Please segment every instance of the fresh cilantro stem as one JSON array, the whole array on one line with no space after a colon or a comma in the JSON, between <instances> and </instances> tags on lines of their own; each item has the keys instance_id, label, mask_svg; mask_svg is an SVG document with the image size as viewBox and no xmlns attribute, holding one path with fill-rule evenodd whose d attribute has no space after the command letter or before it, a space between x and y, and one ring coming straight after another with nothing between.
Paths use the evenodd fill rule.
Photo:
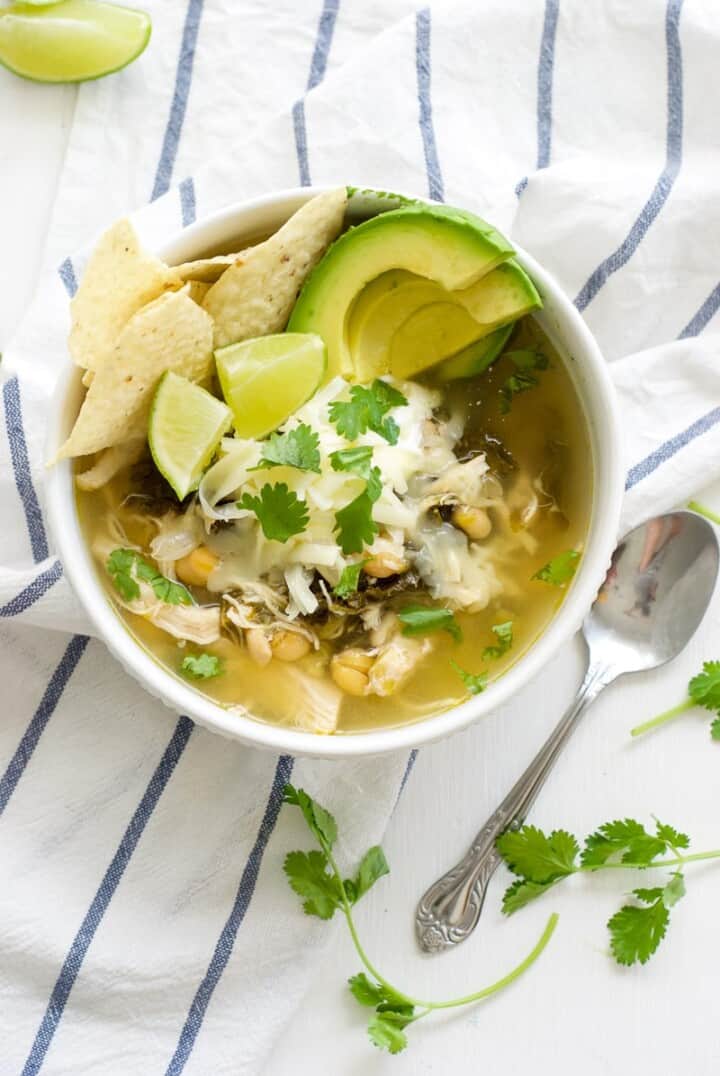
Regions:
<instances>
[{"instance_id":1,"label":"fresh cilantro stem","mask_svg":"<svg viewBox=\"0 0 720 1076\"><path fill-rule=\"evenodd\" d=\"M367 955L358 936L349 902L342 881L342 877L331 851L326 849L326 855L340 887L342 909L354 945L360 959L368 972L384 987L409 1005L426 1010L412 1018L412 1022L434 1010L463 1006L483 999L502 990L530 968L543 952L550 940L558 923L559 917L556 912L551 914L543 931L536 944L530 952L514 969L491 985L469 995L443 1002L426 1001L412 997L392 985L380 974Z\"/></svg>"},{"instance_id":2,"label":"fresh cilantro stem","mask_svg":"<svg viewBox=\"0 0 720 1076\"><path fill-rule=\"evenodd\" d=\"M645 870L649 868L659 868L679 866L692 862L708 860L720 858L720 849L686 855L679 854L672 858L647 862L610 862L594 865L578 865L572 873L579 873L583 872L592 873L602 870L611 869L638 869ZM556 880L561 881L562 877Z\"/></svg>"},{"instance_id":3,"label":"fresh cilantro stem","mask_svg":"<svg viewBox=\"0 0 720 1076\"><path fill-rule=\"evenodd\" d=\"M661 726L667 723L691 709L697 706L696 702L688 697L684 702L663 712L655 717L632 728L631 731L631 736L636 737Z\"/></svg>"},{"instance_id":4,"label":"fresh cilantro stem","mask_svg":"<svg viewBox=\"0 0 720 1076\"><path fill-rule=\"evenodd\" d=\"M702 515L717 525L720 525L720 516L708 508L695 501L690 501L687 508Z\"/></svg>"}]
</instances>

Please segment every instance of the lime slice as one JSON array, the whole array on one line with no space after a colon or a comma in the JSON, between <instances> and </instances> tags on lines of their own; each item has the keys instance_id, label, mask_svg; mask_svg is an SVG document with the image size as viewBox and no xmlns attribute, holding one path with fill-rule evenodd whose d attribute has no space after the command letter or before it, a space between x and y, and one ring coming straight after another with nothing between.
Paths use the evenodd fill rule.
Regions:
<instances>
[{"instance_id":1,"label":"lime slice","mask_svg":"<svg viewBox=\"0 0 720 1076\"><path fill-rule=\"evenodd\" d=\"M148 44L151 32L151 19L145 12L94 0L62 0L53 4L16 3L6 8L0 8L0 63L22 77L41 82L75 82L98 78L124 67L140 55Z\"/></svg>"},{"instance_id":2,"label":"lime slice","mask_svg":"<svg viewBox=\"0 0 720 1076\"><path fill-rule=\"evenodd\" d=\"M261 438L273 431L314 394L324 377L327 361L325 344L317 334L285 333L255 338L217 350L215 355L219 377L225 399L233 411L235 428L238 436L245 438Z\"/></svg>"},{"instance_id":3,"label":"lime slice","mask_svg":"<svg viewBox=\"0 0 720 1076\"><path fill-rule=\"evenodd\" d=\"M205 390L169 370L163 376L155 393L151 409L148 433L149 446L156 466L170 484L180 500L196 488L222 437L231 426L232 416L228 407Z\"/></svg>"}]
</instances>

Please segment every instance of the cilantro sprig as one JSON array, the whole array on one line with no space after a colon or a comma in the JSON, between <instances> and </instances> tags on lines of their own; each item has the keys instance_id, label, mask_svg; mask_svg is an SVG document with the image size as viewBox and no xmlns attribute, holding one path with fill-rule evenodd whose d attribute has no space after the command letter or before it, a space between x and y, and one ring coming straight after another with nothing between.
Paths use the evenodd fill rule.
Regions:
<instances>
[{"instance_id":1,"label":"cilantro sprig","mask_svg":"<svg viewBox=\"0 0 720 1076\"><path fill-rule=\"evenodd\" d=\"M573 550L568 550L559 554L540 569L531 577L533 581L539 581L559 587L565 587L574 577L581 555L579 551Z\"/></svg>"},{"instance_id":2,"label":"cilantro sprig","mask_svg":"<svg viewBox=\"0 0 720 1076\"><path fill-rule=\"evenodd\" d=\"M140 555L137 551L125 548L118 548L111 553L106 563L106 568L111 577L116 590L127 602L138 599L141 593L138 580L146 582L150 585L156 597L167 604L193 605L193 599L189 591L181 584L173 581L158 572L157 568Z\"/></svg>"},{"instance_id":3,"label":"cilantro sprig","mask_svg":"<svg viewBox=\"0 0 720 1076\"><path fill-rule=\"evenodd\" d=\"M631 736L637 736L657 728L695 707L703 707L715 714L720 715L720 661L709 661L703 663L702 671L690 680L688 686L688 696L683 702L636 726L631 731ZM717 715L710 725L711 738L715 741L720 741L720 716Z\"/></svg>"},{"instance_id":4,"label":"cilantro sprig","mask_svg":"<svg viewBox=\"0 0 720 1076\"><path fill-rule=\"evenodd\" d=\"M293 535L301 533L307 528L309 517L307 506L285 483L270 484L266 483L260 491L259 497L244 493L237 503L237 507L253 512L257 517L266 538L284 543Z\"/></svg>"},{"instance_id":5,"label":"cilantro sprig","mask_svg":"<svg viewBox=\"0 0 720 1076\"><path fill-rule=\"evenodd\" d=\"M284 434L274 433L262 444L262 458L254 470L272 468L278 466L289 466L300 470L320 473L319 435L306 424L301 424Z\"/></svg>"},{"instance_id":6,"label":"cilantro sprig","mask_svg":"<svg viewBox=\"0 0 720 1076\"><path fill-rule=\"evenodd\" d=\"M358 590L361 572L364 566L367 562L367 558L348 564L344 567L340 575L338 582L333 589L333 594L342 599L345 599Z\"/></svg>"},{"instance_id":7,"label":"cilantro sprig","mask_svg":"<svg viewBox=\"0 0 720 1076\"><path fill-rule=\"evenodd\" d=\"M487 661L496 660L502 657L513 645L513 621L507 621L490 627L496 638L498 643L484 647L481 660ZM471 695L479 694L487 688L488 675L484 672L475 674L463 669L456 661L451 660L451 665L460 677Z\"/></svg>"},{"instance_id":8,"label":"cilantro sprig","mask_svg":"<svg viewBox=\"0 0 720 1076\"><path fill-rule=\"evenodd\" d=\"M221 660L217 655L213 655L206 652L202 652L196 655L190 654L184 657L181 663L181 672L190 679L201 680L211 679L221 674L223 670Z\"/></svg>"},{"instance_id":9,"label":"cilantro sprig","mask_svg":"<svg viewBox=\"0 0 720 1076\"><path fill-rule=\"evenodd\" d=\"M366 479L365 489L352 501L335 513L336 526L335 530L338 534L338 543L345 555L362 552L364 545L370 545L379 531L379 527L372 517L372 507L382 494L382 476L378 467L368 467L365 475Z\"/></svg>"},{"instance_id":10,"label":"cilantro sprig","mask_svg":"<svg viewBox=\"0 0 720 1076\"><path fill-rule=\"evenodd\" d=\"M407 1028L436 1010L464 1006L498 993L526 971L539 957L550 940L558 921L557 915L551 915L537 943L524 960L498 981L472 994L448 1001L438 1002L421 1000L395 987L385 979L370 960L359 939L352 910L357 901L381 878L390 871L381 847L374 846L366 852L352 878L343 878L333 852L338 834L336 822L331 814L303 790L287 784L284 791L284 801L300 810L320 850L290 852L285 859L284 868L291 888L301 899L306 914L329 920L338 910L345 919L356 951L365 969L348 980L349 992L362 1007L374 1010L366 1027L370 1041L379 1048L396 1055L407 1046Z\"/></svg>"},{"instance_id":11,"label":"cilantro sprig","mask_svg":"<svg viewBox=\"0 0 720 1076\"><path fill-rule=\"evenodd\" d=\"M387 413L392 409L407 405L407 399L402 393L387 382L377 378L370 387L354 385L350 388L350 401L333 401L329 406L329 417L341 435L352 441L369 430L375 432L392 445L397 443L399 432L398 423Z\"/></svg>"},{"instance_id":12,"label":"cilantro sprig","mask_svg":"<svg viewBox=\"0 0 720 1076\"><path fill-rule=\"evenodd\" d=\"M604 824L586 838L582 850L574 835L565 830L555 830L548 834L534 826L526 825L518 830L507 830L496 842L497 850L516 878L504 894L502 909L509 916L542 895L561 881L576 874L607 869L627 869L674 868L661 886L632 889L633 903L625 904L608 921L611 951L616 961L621 964L645 963L656 950L665 935L670 919L670 910L685 893L683 868L687 863L720 857L720 850L685 855L690 843L688 836L657 820L654 834L634 819L622 819Z\"/></svg>"},{"instance_id":13,"label":"cilantro sprig","mask_svg":"<svg viewBox=\"0 0 720 1076\"><path fill-rule=\"evenodd\" d=\"M520 349L504 353L503 357L511 360L516 368L516 372L509 377L500 388L500 410L502 414L507 414L511 409L513 400L515 396L530 389L539 383L535 372L547 369L549 363L547 357L543 353L527 349Z\"/></svg>"}]
</instances>

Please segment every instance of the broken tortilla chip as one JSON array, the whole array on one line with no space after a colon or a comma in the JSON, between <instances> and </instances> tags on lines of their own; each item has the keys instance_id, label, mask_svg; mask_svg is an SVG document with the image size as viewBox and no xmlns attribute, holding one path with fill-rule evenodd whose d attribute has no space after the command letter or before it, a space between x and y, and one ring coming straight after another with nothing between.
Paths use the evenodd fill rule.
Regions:
<instances>
[{"instance_id":1,"label":"broken tortilla chip","mask_svg":"<svg viewBox=\"0 0 720 1076\"><path fill-rule=\"evenodd\" d=\"M109 360L121 331L133 314L166 291L182 287L183 280L176 270L170 268L157 257L143 250L131 222L125 219L118 222L101 237L89 260L77 292L70 304L72 323L69 339L69 349L74 362L89 370L96 370Z\"/></svg>"},{"instance_id":2,"label":"broken tortilla chip","mask_svg":"<svg viewBox=\"0 0 720 1076\"><path fill-rule=\"evenodd\" d=\"M78 488L88 491L93 491L99 489L112 479L120 470L137 462L144 453L146 443L144 437L138 437L102 451L92 466L75 477Z\"/></svg>"},{"instance_id":3,"label":"broken tortilla chip","mask_svg":"<svg viewBox=\"0 0 720 1076\"><path fill-rule=\"evenodd\" d=\"M225 271L218 281L209 289L203 305L215 322L214 346L218 348L250 338L280 332L285 328L300 289L309 273L341 231L348 194L343 187L319 195L305 204L268 240L245 251L237 262Z\"/></svg>"},{"instance_id":4,"label":"broken tortilla chip","mask_svg":"<svg viewBox=\"0 0 720 1076\"><path fill-rule=\"evenodd\" d=\"M186 286L188 294L193 301L202 306L206 295L211 285L203 281L189 280Z\"/></svg>"},{"instance_id":5,"label":"broken tortilla chip","mask_svg":"<svg viewBox=\"0 0 720 1076\"><path fill-rule=\"evenodd\" d=\"M211 257L187 262L173 267L174 271L185 281L195 281L210 284L215 283L229 267L233 265L242 255L236 253Z\"/></svg>"},{"instance_id":6,"label":"broken tortilla chip","mask_svg":"<svg viewBox=\"0 0 720 1076\"><path fill-rule=\"evenodd\" d=\"M192 381L201 381L209 376L213 367L212 340L212 319L183 291L166 293L136 313L121 332L110 359L96 371L71 434L58 453L57 459L90 454L146 435L149 410L157 383L165 370L172 370Z\"/></svg>"}]
</instances>

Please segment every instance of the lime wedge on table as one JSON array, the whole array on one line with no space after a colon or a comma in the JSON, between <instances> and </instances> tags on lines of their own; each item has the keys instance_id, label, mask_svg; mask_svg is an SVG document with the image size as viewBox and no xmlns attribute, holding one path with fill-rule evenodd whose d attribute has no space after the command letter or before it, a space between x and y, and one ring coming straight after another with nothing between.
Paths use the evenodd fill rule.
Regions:
<instances>
[{"instance_id":1,"label":"lime wedge on table","mask_svg":"<svg viewBox=\"0 0 720 1076\"><path fill-rule=\"evenodd\" d=\"M315 334L285 333L255 338L217 350L215 355L222 391L233 413L237 435L244 438L261 438L273 431L313 395L323 379L326 368L326 350L323 340Z\"/></svg>"},{"instance_id":2,"label":"lime wedge on table","mask_svg":"<svg viewBox=\"0 0 720 1076\"><path fill-rule=\"evenodd\" d=\"M210 461L222 437L231 426L232 418L229 408L205 390L184 378L169 371L164 374L155 393L150 414L148 437L150 449L156 466L170 484L180 500L197 487L203 472Z\"/></svg>"},{"instance_id":3,"label":"lime wedge on table","mask_svg":"<svg viewBox=\"0 0 720 1076\"><path fill-rule=\"evenodd\" d=\"M145 12L94 0L62 0L54 4L16 3L6 8L0 6L0 62L21 77L44 82L74 82L97 78L123 68L142 53L149 41L151 32L151 20Z\"/></svg>"}]
</instances>

